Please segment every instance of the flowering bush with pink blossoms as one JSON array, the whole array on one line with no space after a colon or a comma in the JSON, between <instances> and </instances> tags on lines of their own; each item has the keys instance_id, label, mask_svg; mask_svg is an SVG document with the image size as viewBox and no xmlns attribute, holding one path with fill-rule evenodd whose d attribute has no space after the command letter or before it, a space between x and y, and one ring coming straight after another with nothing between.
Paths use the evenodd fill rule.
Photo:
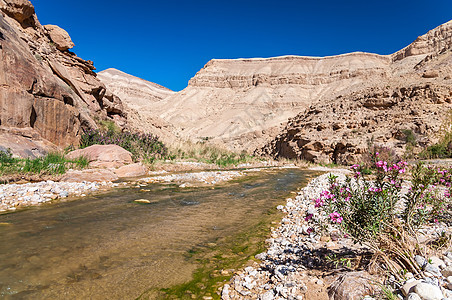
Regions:
<instances>
[{"instance_id":1,"label":"flowering bush with pink blossoms","mask_svg":"<svg viewBox=\"0 0 452 300\"><path fill-rule=\"evenodd\" d=\"M451 217L449 213L451 196L452 168L446 169L437 169L418 164L411 171L411 180L404 182L408 166L407 162L403 161L392 163L376 159L375 165L376 171L371 181L363 174L361 165L352 165L353 176L346 178L345 182L337 182L337 176L329 175L329 189L322 192L314 202L315 207L323 218L313 218L312 214L306 215L306 219L312 226L309 231L320 231L330 226L338 227L357 242L367 245L383 258L388 268L393 271L400 267L411 270L416 271L416 265L412 260L420 245L407 245L417 239L418 228L429 222L438 222ZM399 267L394 267L393 259Z\"/></svg>"}]
</instances>

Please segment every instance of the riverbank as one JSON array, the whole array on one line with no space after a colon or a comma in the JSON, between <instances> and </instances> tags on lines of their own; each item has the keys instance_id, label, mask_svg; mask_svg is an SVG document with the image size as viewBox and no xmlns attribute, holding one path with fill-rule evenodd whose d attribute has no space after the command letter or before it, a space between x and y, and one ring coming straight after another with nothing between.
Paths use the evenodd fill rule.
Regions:
<instances>
[{"instance_id":1,"label":"riverbank","mask_svg":"<svg viewBox=\"0 0 452 300\"><path fill-rule=\"evenodd\" d=\"M32 206L41 205L52 201L66 199L73 197L84 197L91 194L106 191L117 184L105 181L101 182L57 182L49 180L34 183L14 184L4 184L0 185L0 212L13 211L17 209Z\"/></svg>"},{"instance_id":2,"label":"riverbank","mask_svg":"<svg viewBox=\"0 0 452 300\"><path fill-rule=\"evenodd\" d=\"M384 276L376 274L372 275L368 273L365 267L369 262L371 255L370 250L363 246L354 243L350 238L338 231L330 228L328 234L320 235L311 231L305 220L306 212L316 214L312 200L318 197L320 193L328 188L328 177L330 173L338 176L338 181L343 181L350 171L343 169L314 168L329 172L311 180L308 185L299 192L296 197L287 199L286 204L277 207L285 214L278 227L272 228L270 238L266 240L267 250L255 256L258 261L237 272L228 283L224 285L220 295L223 300L242 299L259 299L263 300L284 299L308 299L312 300L331 299L374 299L373 295L381 293L381 287L386 284ZM407 276L406 282L398 283L394 280L391 284L401 291L401 299L407 296L409 287L406 294L402 294L404 284L414 288L413 282L433 284L439 291L442 286L447 286L447 276L441 274L440 270L452 266L452 252L445 252L431 258L421 258L425 261L439 261L438 266L434 265L438 275L432 275L425 270L422 280L416 280ZM420 229L424 236L423 240L440 237L444 232L451 232L451 228L447 224L439 223ZM452 295L448 289L443 288L443 295ZM421 268L431 264L425 263Z\"/></svg>"},{"instance_id":3,"label":"riverbank","mask_svg":"<svg viewBox=\"0 0 452 300\"><path fill-rule=\"evenodd\" d=\"M148 177L143 177L127 178L127 181L122 182L102 180L103 181L92 181L88 180L79 182L70 182L50 180L35 182L4 184L0 184L0 212L14 211L21 208L39 205L53 201L61 201L79 198L98 193L105 192L115 187L123 187L129 185L156 183L168 183L177 184L181 187L190 187L206 185L213 185L226 182L252 173L261 171L270 168L286 168L294 167L293 165L285 166L274 166L270 163L252 164L245 164L237 166L236 169L231 170L201 171L204 169L198 169L201 165L193 163L191 164L183 163L184 171L189 166L193 167L192 172L171 173L165 170L147 172ZM173 166L178 164L170 164Z\"/></svg>"}]
</instances>

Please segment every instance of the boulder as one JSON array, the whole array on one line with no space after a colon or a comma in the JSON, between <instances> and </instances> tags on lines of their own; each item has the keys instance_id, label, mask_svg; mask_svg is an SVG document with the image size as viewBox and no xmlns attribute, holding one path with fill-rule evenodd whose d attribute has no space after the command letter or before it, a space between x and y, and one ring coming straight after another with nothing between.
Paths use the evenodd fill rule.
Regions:
<instances>
[{"instance_id":1,"label":"boulder","mask_svg":"<svg viewBox=\"0 0 452 300\"><path fill-rule=\"evenodd\" d=\"M30 130L18 130L15 134L11 132L4 132L0 129L0 151L6 151L10 150L14 157L31 158L35 158L44 156L50 152L56 152L59 150L56 146L49 142L40 138L39 135L34 135L34 132Z\"/></svg>"},{"instance_id":2,"label":"boulder","mask_svg":"<svg viewBox=\"0 0 452 300\"><path fill-rule=\"evenodd\" d=\"M357 272L351 272L341 275L332 283L328 289L329 300L360 300L364 298L364 296L371 294L375 291L376 279L368 273L364 271Z\"/></svg>"},{"instance_id":3,"label":"boulder","mask_svg":"<svg viewBox=\"0 0 452 300\"><path fill-rule=\"evenodd\" d=\"M422 76L424 78L435 78L439 76L438 72L434 70L427 70L429 71L425 71Z\"/></svg>"},{"instance_id":4,"label":"boulder","mask_svg":"<svg viewBox=\"0 0 452 300\"><path fill-rule=\"evenodd\" d=\"M61 181L70 182L81 182L85 181L94 182L113 181L118 180L118 176L115 175L111 170L103 169L87 169L82 171L76 170L70 170L62 177Z\"/></svg>"},{"instance_id":5,"label":"boulder","mask_svg":"<svg viewBox=\"0 0 452 300\"><path fill-rule=\"evenodd\" d=\"M124 165L133 163L132 154L128 151L119 146L111 144L112 145L93 145L83 149L79 149L68 153L66 157L70 159L74 159L82 156L87 158L90 162L90 166L94 167L105 168L116 168L124 166Z\"/></svg>"},{"instance_id":6,"label":"boulder","mask_svg":"<svg viewBox=\"0 0 452 300\"><path fill-rule=\"evenodd\" d=\"M132 177L136 177L146 175L147 169L140 163L136 163L134 164L126 165L114 170L114 172L117 176L121 178Z\"/></svg>"},{"instance_id":7,"label":"boulder","mask_svg":"<svg viewBox=\"0 0 452 300\"><path fill-rule=\"evenodd\" d=\"M20 23L22 23L26 20L32 17L35 12L34 8L30 1L26 0L8 0L6 1L1 1L0 4L0 9L6 13L9 16L16 20Z\"/></svg>"},{"instance_id":8,"label":"boulder","mask_svg":"<svg viewBox=\"0 0 452 300\"><path fill-rule=\"evenodd\" d=\"M65 51L74 47L74 44L71 39L68 33L63 29L56 25L45 25L44 27L47 31L51 40L54 42L58 50Z\"/></svg>"}]
</instances>

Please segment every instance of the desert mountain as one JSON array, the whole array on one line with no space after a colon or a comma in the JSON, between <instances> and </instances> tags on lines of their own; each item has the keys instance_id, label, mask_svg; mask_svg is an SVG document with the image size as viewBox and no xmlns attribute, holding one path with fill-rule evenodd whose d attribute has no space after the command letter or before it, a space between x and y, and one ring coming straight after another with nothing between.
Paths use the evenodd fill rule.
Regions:
<instances>
[{"instance_id":1,"label":"desert mountain","mask_svg":"<svg viewBox=\"0 0 452 300\"><path fill-rule=\"evenodd\" d=\"M74 46L68 33L56 25L41 26L32 5L28 0L0 0L0 148L11 148L16 154L27 156L38 154L58 146L63 147L71 144L77 145L82 128L97 128L94 118L114 120L123 127L126 122L126 115L123 110L121 100L106 89L105 85L97 79L93 62L81 59L68 50Z\"/></svg>"},{"instance_id":2,"label":"desert mountain","mask_svg":"<svg viewBox=\"0 0 452 300\"><path fill-rule=\"evenodd\" d=\"M409 129L418 134L421 143L427 144L432 141L432 133L437 131L441 123L441 113L449 108L450 67L451 21L422 36L405 48L391 55L382 55L359 52L327 57L312 57L288 56L269 58L235 59L212 59L189 82L187 88L177 93L167 93L159 97L136 91L136 87L125 88L124 84L130 79L124 74L117 75L118 80L113 80L111 75L102 80L132 106L136 103L150 103L143 115L157 117L175 126L182 137L194 139L206 139L221 143L236 150L252 151L259 148L255 153L295 158L303 158L315 161L342 161L344 157L338 158L339 153L360 154L366 146L365 141L373 136L377 141L400 146L401 130ZM134 85L140 86L140 81L134 78ZM151 91L162 90L153 85Z\"/></svg>"},{"instance_id":3,"label":"desert mountain","mask_svg":"<svg viewBox=\"0 0 452 300\"><path fill-rule=\"evenodd\" d=\"M366 53L354 53L337 56L321 58L289 56L270 58L240 59L213 59L190 80L187 88L154 104L154 111L162 118L180 128L182 136L194 138L205 138L222 143L237 150L253 150L267 139L274 136L281 129L281 125L315 101L329 94L340 94L367 84L370 78L377 80L386 76L390 58Z\"/></svg>"},{"instance_id":4,"label":"desert mountain","mask_svg":"<svg viewBox=\"0 0 452 300\"><path fill-rule=\"evenodd\" d=\"M160 85L125 73L116 69L111 68L98 73L98 77L106 86L106 87L121 99L124 106L124 111L128 114L129 126L138 130L152 133L157 135L167 142L171 143L176 139L177 131L171 124L160 118L153 110L154 105L164 99L176 93Z\"/></svg>"},{"instance_id":5,"label":"desert mountain","mask_svg":"<svg viewBox=\"0 0 452 300\"><path fill-rule=\"evenodd\" d=\"M327 57L311 57L289 56L269 58L235 59L212 59L189 82L187 88L177 93L167 94L156 101L150 97L147 114L157 116L178 128L182 137L194 139L208 139L234 149L252 151L257 148L256 153L278 157L301 158L319 162L349 162L359 158L365 150L369 139L403 149L405 143L403 132L412 131L422 146L433 142L451 102L451 74L452 58L451 54L452 22L448 22L419 37L407 47L391 55L382 55L359 52ZM119 93L115 88L123 83L109 80L105 84ZM123 90L122 99L132 99L136 93Z\"/></svg>"},{"instance_id":6,"label":"desert mountain","mask_svg":"<svg viewBox=\"0 0 452 300\"><path fill-rule=\"evenodd\" d=\"M400 153L404 152L408 140L422 146L430 145L438 139L442 126L451 126L450 114L452 107L452 20L419 37L407 47L393 54L383 57L387 60L384 75L370 78L366 83L352 89L326 94L310 104L310 106L291 119L279 135L256 153L278 157L301 158L317 162L354 163L361 160L361 156L366 150L368 141L372 140L378 144L393 147Z\"/></svg>"}]
</instances>

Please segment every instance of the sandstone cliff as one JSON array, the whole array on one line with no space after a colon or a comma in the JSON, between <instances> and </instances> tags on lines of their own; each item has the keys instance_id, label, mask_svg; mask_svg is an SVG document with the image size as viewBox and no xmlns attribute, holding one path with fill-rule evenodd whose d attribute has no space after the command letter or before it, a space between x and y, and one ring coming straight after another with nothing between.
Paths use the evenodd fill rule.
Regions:
<instances>
[{"instance_id":1,"label":"sandstone cliff","mask_svg":"<svg viewBox=\"0 0 452 300\"><path fill-rule=\"evenodd\" d=\"M335 93L325 94L312 102L307 109L303 110L295 117L291 119L279 135L255 153L278 157L301 158L316 162L355 163L361 160L361 156L366 150L368 140L372 139L377 143L394 147L402 154L406 145L406 132L412 132L420 146L424 146L435 142L448 111L452 109L452 20L419 37L410 45L392 55L384 56L389 63L385 69L385 76L379 76L378 81L373 77L369 78L370 82L353 90L347 90L339 94Z\"/></svg>"},{"instance_id":2,"label":"sandstone cliff","mask_svg":"<svg viewBox=\"0 0 452 300\"><path fill-rule=\"evenodd\" d=\"M110 118L124 126L126 121L120 99L106 90L106 86L96 78L95 69L92 62L81 59L68 50L74 45L66 31L54 25L43 26L39 23L32 4L27 0L0 0L0 148L11 147L11 133L18 138L17 144L23 143L25 147L35 147L39 152L48 149L47 145L65 146L78 143L82 128L96 128L95 118Z\"/></svg>"}]
</instances>

